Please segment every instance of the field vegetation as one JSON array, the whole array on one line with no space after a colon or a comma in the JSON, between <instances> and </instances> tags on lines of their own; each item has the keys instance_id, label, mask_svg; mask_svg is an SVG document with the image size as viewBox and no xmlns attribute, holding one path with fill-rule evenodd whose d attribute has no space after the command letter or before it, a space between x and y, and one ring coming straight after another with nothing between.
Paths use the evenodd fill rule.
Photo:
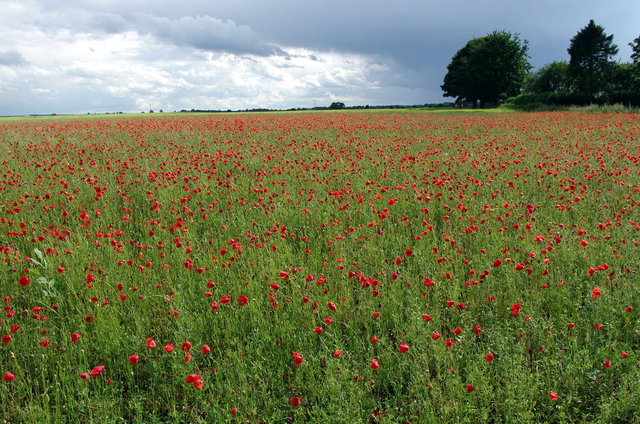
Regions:
<instances>
[{"instance_id":1,"label":"field vegetation","mask_svg":"<svg viewBox=\"0 0 640 424\"><path fill-rule=\"evenodd\" d=\"M6 422L200 422L561 423L579 422L628 423L640 421L638 386L640 379L640 115L574 112L516 113L334 112L128 116L0 120L0 303L0 377L1 418Z\"/></svg>"}]
</instances>

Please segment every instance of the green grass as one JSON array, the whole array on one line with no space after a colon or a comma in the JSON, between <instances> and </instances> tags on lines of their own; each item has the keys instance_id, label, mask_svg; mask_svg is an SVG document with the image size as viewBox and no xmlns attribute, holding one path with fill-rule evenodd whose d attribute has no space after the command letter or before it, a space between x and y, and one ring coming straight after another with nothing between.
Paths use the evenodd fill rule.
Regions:
<instances>
[{"instance_id":1,"label":"green grass","mask_svg":"<svg viewBox=\"0 0 640 424\"><path fill-rule=\"evenodd\" d=\"M0 120L3 175L0 181L0 299L5 298L0 335L12 335L10 343L0 344L0 374L13 373L15 381L0 383L3 421L11 422L400 422L513 423L632 422L640 420L637 392L640 337L638 271L640 256L638 138L640 127L637 115L572 113L471 113L394 110L390 112L215 114L114 115ZM184 381L193 373L201 376L202 391ZM99 377L79 378L101 364L106 367ZM186 340L192 345L189 359L181 347ZM30 277L29 286L18 284L22 275ZM301 397L300 407L289 404L292 397ZM133 366L128 358L136 353L141 359ZM403 354L398 349L403 341L411 347ZM296 366L293 351L304 357ZM594 286L603 294L594 299ZM74 344L71 333L82 335Z\"/></svg>"}]
</instances>

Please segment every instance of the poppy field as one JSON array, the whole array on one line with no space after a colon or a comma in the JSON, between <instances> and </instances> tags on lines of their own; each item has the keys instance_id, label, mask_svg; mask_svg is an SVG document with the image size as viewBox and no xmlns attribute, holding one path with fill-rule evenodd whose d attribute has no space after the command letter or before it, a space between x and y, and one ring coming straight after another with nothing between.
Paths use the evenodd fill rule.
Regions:
<instances>
[{"instance_id":1,"label":"poppy field","mask_svg":"<svg viewBox=\"0 0 640 424\"><path fill-rule=\"evenodd\" d=\"M0 376L1 419L5 422L261 422L500 423L639 422L640 414L640 116L636 114L536 113L440 113L388 112L233 114L0 121L0 303Z\"/></svg>"}]
</instances>

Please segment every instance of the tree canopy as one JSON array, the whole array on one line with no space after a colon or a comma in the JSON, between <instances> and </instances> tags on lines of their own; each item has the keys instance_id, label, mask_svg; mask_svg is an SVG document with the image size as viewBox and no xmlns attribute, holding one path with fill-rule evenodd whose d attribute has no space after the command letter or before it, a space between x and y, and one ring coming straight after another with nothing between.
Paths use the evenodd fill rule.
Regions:
<instances>
[{"instance_id":1,"label":"tree canopy","mask_svg":"<svg viewBox=\"0 0 640 424\"><path fill-rule=\"evenodd\" d=\"M606 89L607 79L612 68L612 57L617 54L618 49L617 45L613 44L613 35L607 35L604 31L603 27L595 24L594 20L590 20L589 24L583 28L572 38L568 51L570 58L568 71L575 81L578 92L591 96L595 96Z\"/></svg>"},{"instance_id":2,"label":"tree canopy","mask_svg":"<svg viewBox=\"0 0 640 424\"><path fill-rule=\"evenodd\" d=\"M640 36L639 36L630 43L629 44L629 45L632 49L633 52L631 56L633 63L640 65Z\"/></svg>"},{"instance_id":3,"label":"tree canopy","mask_svg":"<svg viewBox=\"0 0 640 424\"><path fill-rule=\"evenodd\" d=\"M456 102L472 102L475 106L479 100L481 108L487 103L497 103L509 97L519 93L527 73L531 66L528 60L528 42L520 40L518 35L502 31L496 31L485 36L472 39L452 57L441 87L446 97L456 97Z\"/></svg>"},{"instance_id":4,"label":"tree canopy","mask_svg":"<svg viewBox=\"0 0 640 424\"><path fill-rule=\"evenodd\" d=\"M535 72L529 75L526 84L526 92L549 92L556 93L569 92L571 89L571 81L568 75L568 63L564 61L555 61L545 65Z\"/></svg>"}]
</instances>

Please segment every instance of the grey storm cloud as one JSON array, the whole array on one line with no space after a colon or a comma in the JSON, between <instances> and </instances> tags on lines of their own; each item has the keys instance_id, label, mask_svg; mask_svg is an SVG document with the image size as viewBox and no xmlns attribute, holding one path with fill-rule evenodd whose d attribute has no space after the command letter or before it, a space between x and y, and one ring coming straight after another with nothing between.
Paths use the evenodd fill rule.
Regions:
<instances>
[{"instance_id":1,"label":"grey storm cloud","mask_svg":"<svg viewBox=\"0 0 640 424\"><path fill-rule=\"evenodd\" d=\"M286 55L286 53L278 47L265 41L247 25L238 25L234 21L220 19L205 15L201 16L184 16L173 19L148 15L138 15L136 21L137 28L143 32L149 33L161 39L178 45L189 46L202 50L221 51L237 54L252 54L261 56L278 55Z\"/></svg>"},{"instance_id":2,"label":"grey storm cloud","mask_svg":"<svg viewBox=\"0 0 640 424\"><path fill-rule=\"evenodd\" d=\"M7 50L5 51L0 51L0 66L16 66L27 65L28 62L23 56L20 52L13 50Z\"/></svg>"}]
</instances>

